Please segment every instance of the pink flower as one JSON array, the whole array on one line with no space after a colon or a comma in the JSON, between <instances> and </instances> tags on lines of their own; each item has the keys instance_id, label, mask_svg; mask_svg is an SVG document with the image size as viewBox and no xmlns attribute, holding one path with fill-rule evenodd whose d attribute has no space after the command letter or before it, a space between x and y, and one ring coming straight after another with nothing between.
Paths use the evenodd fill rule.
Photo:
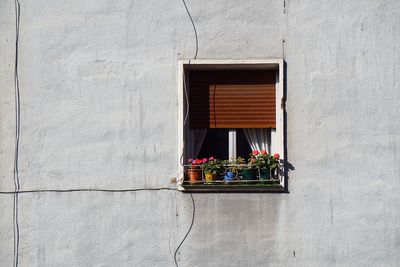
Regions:
<instances>
[{"instance_id":1,"label":"pink flower","mask_svg":"<svg viewBox=\"0 0 400 267\"><path fill-rule=\"evenodd\" d=\"M276 159L279 159L280 157L281 156L277 153L275 153L273 157Z\"/></svg>"},{"instance_id":2,"label":"pink flower","mask_svg":"<svg viewBox=\"0 0 400 267\"><path fill-rule=\"evenodd\" d=\"M205 163L209 160L207 158L203 158L202 161L204 163Z\"/></svg>"},{"instance_id":3,"label":"pink flower","mask_svg":"<svg viewBox=\"0 0 400 267\"><path fill-rule=\"evenodd\" d=\"M261 154L265 155L268 154L266 150L264 149L265 150L261 150Z\"/></svg>"},{"instance_id":4,"label":"pink flower","mask_svg":"<svg viewBox=\"0 0 400 267\"><path fill-rule=\"evenodd\" d=\"M211 156L209 159L211 162L211 160L215 160L215 158Z\"/></svg>"},{"instance_id":5,"label":"pink flower","mask_svg":"<svg viewBox=\"0 0 400 267\"><path fill-rule=\"evenodd\" d=\"M259 151L258 150L254 150L253 152L252 150L253 155L258 155L259 153Z\"/></svg>"},{"instance_id":6,"label":"pink flower","mask_svg":"<svg viewBox=\"0 0 400 267\"><path fill-rule=\"evenodd\" d=\"M188 161L190 164L193 160L194 159L188 159Z\"/></svg>"}]
</instances>

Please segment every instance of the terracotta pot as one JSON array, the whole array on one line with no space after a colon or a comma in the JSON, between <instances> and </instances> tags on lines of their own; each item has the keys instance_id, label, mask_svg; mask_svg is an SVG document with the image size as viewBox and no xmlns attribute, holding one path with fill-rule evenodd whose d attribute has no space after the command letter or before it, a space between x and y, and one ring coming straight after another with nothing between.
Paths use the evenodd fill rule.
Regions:
<instances>
[{"instance_id":1,"label":"terracotta pot","mask_svg":"<svg viewBox=\"0 0 400 267\"><path fill-rule=\"evenodd\" d=\"M191 169L193 170L188 170L187 172L189 180L189 183L194 183L198 182L202 180L201 174L202 174L201 170Z\"/></svg>"},{"instance_id":2,"label":"terracotta pot","mask_svg":"<svg viewBox=\"0 0 400 267\"><path fill-rule=\"evenodd\" d=\"M216 179L216 174L210 173L205 173L205 177L206 183L211 183L215 181Z\"/></svg>"}]
</instances>

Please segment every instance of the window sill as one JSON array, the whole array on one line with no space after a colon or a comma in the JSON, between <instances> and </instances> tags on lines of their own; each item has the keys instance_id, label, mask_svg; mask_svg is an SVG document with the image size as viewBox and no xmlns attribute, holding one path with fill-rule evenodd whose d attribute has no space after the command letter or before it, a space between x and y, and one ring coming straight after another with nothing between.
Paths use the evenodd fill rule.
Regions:
<instances>
[{"instance_id":1,"label":"window sill","mask_svg":"<svg viewBox=\"0 0 400 267\"><path fill-rule=\"evenodd\" d=\"M226 184L226 183L206 184L200 183L196 184L184 182L181 186L181 191L189 193L281 193L286 191L283 185L278 183L269 183L265 184L255 183L230 183Z\"/></svg>"}]
</instances>

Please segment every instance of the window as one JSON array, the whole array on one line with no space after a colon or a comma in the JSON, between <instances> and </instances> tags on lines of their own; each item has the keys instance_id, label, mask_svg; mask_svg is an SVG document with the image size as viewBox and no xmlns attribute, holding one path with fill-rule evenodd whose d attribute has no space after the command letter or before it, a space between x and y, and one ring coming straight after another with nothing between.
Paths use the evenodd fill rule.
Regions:
<instances>
[{"instance_id":1,"label":"window","mask_svg":"<svg viewBox=\"0 0 400 267\"><path fill-rule=\"evenodd\" d=\"M283 60L277 60L229 61L206 61L202 60L186 61L179 61L179 118L178 125L179 157L180 164L178 172L184 174L180 179L181 189L192 191L278 191L283 190L284 183L283 170L277 170L274 174L274 178L267 182L262 182L258 179L251 180L243 179L237 179L233 182L225 180L221 177L214 182L205 182L203 171L202 178L199 182L188 183L184 166L189 159L214 157L223 160L231 161L223 163L225 172L230 168L241 169L242 165L233 165L238 157L243 158L247 161L252 150L265 150L270 153L279 153L282 159L284 154L283 147L283 111L280 106L283 98ZM260 167L258 167L258 174L260 179Z\"/></svg>"}]
</instances>

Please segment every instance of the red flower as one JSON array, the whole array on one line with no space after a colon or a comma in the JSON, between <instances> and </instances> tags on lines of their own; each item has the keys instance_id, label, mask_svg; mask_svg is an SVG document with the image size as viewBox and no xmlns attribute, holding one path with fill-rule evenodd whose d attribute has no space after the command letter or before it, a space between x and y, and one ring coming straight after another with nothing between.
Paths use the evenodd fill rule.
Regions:
<instances>
[{"instance_id":1,"label":"red flower","mask_svg":"<svg viewBox=\"0 0 400 267\"><path fill-rule=\"evenodd\" d=\"M196 160L196 164L201 164L202 162L202 160L198 159Z\"/></svg>"},{"instance_id":2,"label":"red flower","mask_svg":"<svg viewBox=\"0 0 400 267\"><path fill-rule=\"evenodd\" d=\"M281 156L277 153L275 153L273 157L276 159L279 159L280 157Z\"/></svg>"},{"instance_id":3,"label":"red flower","mask_svg":"<svg viewBox=\"0 0 400 267\"><path fill-rule=\"evenodd\" d=\"M259 153L259 151L258 150L254 150L252 153L254 154L252 155L258 155Z\"/></svg>"},{"instance_id":4,"label":"red flower","mask_svg":"<svg viewBox=\"0 0 400 267\"><path fill-rule=\"evenodd\" d=\"M209 159L211 162L211 160L215 160L215 158L211 156Z\"/></svg>"},{"instance_id":5,"label":"red flower","mask_svg":"<svg viewBox=\"0 0 400 267\"><path fill-rule=\"evenodd\" d=\"M209 160L207 158L203 158L202 161L204 163L205 163Z\"/></svg>"},{"instance_id":6,"label":"red flower","mask_svg":"<svg viewBox=\"0 0 400 267\"><path fill-rule=\"evenodd\" d=\"M266 150L264 149L265 150L261 150L261 154L265 154L264 155L268 154Z\"/></svg>"}]
</instances>

